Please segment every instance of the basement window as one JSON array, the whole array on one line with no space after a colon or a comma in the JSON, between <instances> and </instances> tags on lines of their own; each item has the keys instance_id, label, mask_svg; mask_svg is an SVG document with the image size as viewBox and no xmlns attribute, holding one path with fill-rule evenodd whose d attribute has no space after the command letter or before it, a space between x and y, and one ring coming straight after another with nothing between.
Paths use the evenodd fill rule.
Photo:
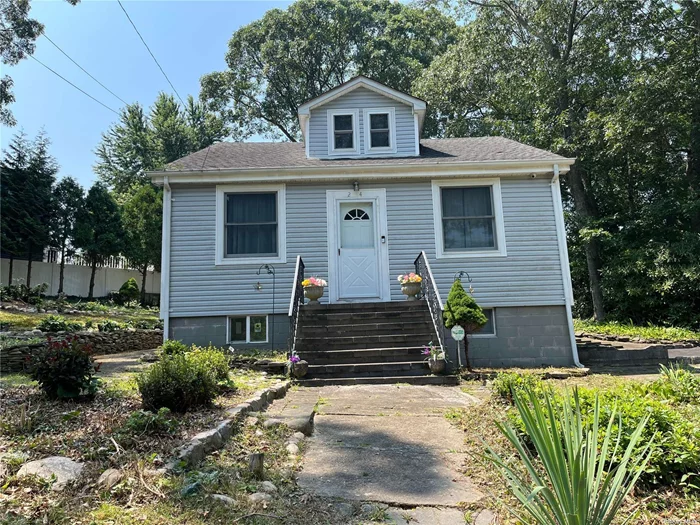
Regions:
<instances>
[{"instance_id":1,"label":"basement window","mask_svg":"<svg viewBox=\"0 0 700 525\"><path fill-rule=\"evenodd\" d=\"M496 337L495 316L495 308L482 308L483 311L488 320L486 324L480 329L474 332L471 337Z\"/></svg>"},{"instance_id":2,"label":"basement window","mask_svg":"<svg viewBox=\"0 0 700 525\"><path fill-rule=\"evenodd\" d=\"M232 316L228 318L228 332L227 339L229 343L268 343L267 315L250 315L248 316Z\"/></svg>"}]
</instances>

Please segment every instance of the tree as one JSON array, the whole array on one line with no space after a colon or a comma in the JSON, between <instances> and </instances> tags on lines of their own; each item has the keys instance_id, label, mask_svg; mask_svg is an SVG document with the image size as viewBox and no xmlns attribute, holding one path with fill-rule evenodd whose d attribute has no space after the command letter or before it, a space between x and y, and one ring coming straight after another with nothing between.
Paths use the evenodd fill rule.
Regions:
<instances>
[{"instance_id":1,"label":"tree","mask_svg":"<svg viewBox=\"0 0 700 525\"><path fill-rule=\"evenodd\" d=\"M124 255L139 268L142 274L141 293L140 297L141 303L145 305L146 289L146 279L149 266L159 267L161 255L161 224L152 218L162 216L162 192L157 191L151 184L142 187L124 204L122 217L125 234L125 242Z\"/></svg>"},{"instance_id":2,"label":"tree","mask_svg":"<svg viewBox=\"0 0 700 525\"><path fill-rule=\"evenodd\" d=\"M0 60L4 65L14 66L29 55L33 55L35 48L35 41L44 32L44 26L36 20L29 18L30 0L0 0ZM12 91L13 83L12 78L6 75L0 79L0 123L9 126L13 126L17 123L7 106L15 101L15 97ZM70 4L75 5L80 0L67 0Z\"/></svg>"},{"instance_id":3,"label":"tree","mask_svg":"<svg viewBox=\"0 0 700 525\"><path fill-rule=\"evenodd\" d=\"M51 142L42 130L33 142L25 177L22 183L23 188L21 192L21 205L25 207L26 211L20 232L24 237L26 244L27 267L26 284L27 288L31 288L31 277L33 258L42 252L50 244L51 238L51 225L54 215L53 211L52 190L59 167L55 159L50 155L48 149Z\"/></svg>"},{"instance_id":4,"label":"tree","mask_svg":"<svg viewBox=\"0 0 700 525\"><path fill-rule=\"evenodd\" d=\"M8 286L12 285L14 259L23 255L26 248L26 244L21 233L22 224L28 211L22 202L22 195L24 187L24 182L31 152L31 144L23 132L19 132L13 136L7 150L3 152L3 156L0 166L0 206L0 241L2 249L2 255L9 258Z\"/></svg>"},{"instance_id":5,"label":"tree","mask_svg":"<svg viewBox=\"0 0 700 525\"><path fill-rule=\"evenodd\" d=\"M263 18L237 30L229 42L226 58L227 70L206 75L202 79L202 99L230 125L233 137L240 140L258 134L295 141L300 138L297 119L297 108L304 102L325 92L358 74L364 74L397 89L408 92L421 71L454 40L457 30L454 20L433 8L426 9L388 0L298 0L285 10L275 9L266 12Z\"/></svg>"},{"instance_id":6,"label":"tree","mask_svg":"<svg viewBox=\"0 0 700 525\"><path fill-rule=\"evenodd\" d=\"M84 205L76 217L74 240L76 247L81 249L91 264L91 276L89 286L88 300L93 298L95 276L97 265L103 263L107 257L119 255L123 247L123 231L119 206L104 185L98 182L93 185L88 192Z\"/></svg>"},{"instance_id":7,"label":"tree","mask_svg":"<svg viewBox=\"0 0 700 525\"><path fill-rule=\"evenodd\" d=\"M52 245L60 251L60 265L58 295L63 293L65 259L67 255L67 249L74 244L73 240L76 218L81 211L84 201L84 193L83 189L76 180L70 177L65 177L55 186L53 194L55 218L52 227Z\"/></svg>"},{"instance_id":8,"label":"tree","mask_svg":"<svg viewBox=\"0 0 700 525\"><path fill-rule=\"evenodd\" d=\"M465 291L459 279L456 279L453 284L448 295L443 314L444 323L446 328L450 329L458 325L462 327L465 331L465 337L464 341L466 365L469 370L471 370L468 351L468 335L472 333L485 325L488 321L485 315L472 296Z\"/></svg>"},{"instance_id":9,"label":"tree","mask_svg":"<svg viewBox=\"0 0 700 525\"><path fill-rule=\"evenodd\" d=\"M223 139L226 131L220 119L189 97L184 111L172 96L161 92L148 113L137 103L126 106L122 111L118 122L102 135L102 139L96 150L98 161L93 168L101 181L113 190L119 202L124 203L131 194L150 181L146 172L162 168L166 164L172 162L192 152L197 151Z\"/></svg>"}]
</instances>

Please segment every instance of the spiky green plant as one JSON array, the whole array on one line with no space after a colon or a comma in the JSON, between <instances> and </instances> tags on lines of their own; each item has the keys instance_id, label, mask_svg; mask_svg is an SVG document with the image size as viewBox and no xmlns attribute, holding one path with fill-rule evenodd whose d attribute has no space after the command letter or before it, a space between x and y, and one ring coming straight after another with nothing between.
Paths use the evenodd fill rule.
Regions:
<instances>
[{"instance_id":1,"label":"spiky green plant","mask_svg":"<svg viewBox=\"0 0 700 525\"><path fill-rule=\"evenodd\" d=\"M526 515L511 508L511 513L524 522L527 514L540 525L609 525L613 520L644 469L650 457L650 442L640 451L634 451L649 417L642 420L632 434L624 454L620 445L623 428L614 408L606 428L600 428L600 403L596 395L592 422L583 424L578 392L575 388L572 395L566 393L560 406L554 400L554 393L549 391L544 394L544 401L538 400L537 393L526 387L522 392L513 391L513 398L528 437L536 451L536 459L529 451L524 438L519 435L510 424L497 424L500 430L515 448L526 474L500 457L491 447L487 447L486 457L493 463L507 481L513 494L523 506ZM617 432L612 431L617 422Z\"/></svg>"}]
</instances>

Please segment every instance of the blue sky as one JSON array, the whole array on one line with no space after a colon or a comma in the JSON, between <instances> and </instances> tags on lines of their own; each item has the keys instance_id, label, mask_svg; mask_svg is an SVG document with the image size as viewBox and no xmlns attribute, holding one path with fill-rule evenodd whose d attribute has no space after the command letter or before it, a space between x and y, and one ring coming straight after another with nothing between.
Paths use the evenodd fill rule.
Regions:
<instances>
[{"instance_id":1,"label":"blue sky","mask_svg":"<svg viewBox=\"0 0 700 525\"><path fill-rule=\"evenodd\" d=\"M160 90L170 92L170 87L133 29L116 1L84 0L75 7L62 0L33 0L30 15L44 24L46 34L78 63L117 95L129 103L139 102L148 108ZM229 39L237 28L259 18L269 9L286 7L291 2L242 1L141 1L121 0L127 11L183 99L189 94L198 96L200 76L225 67L224 57ZM94 151L103 132L116 120L117 116L82 94L29 57L12 68L3 66L2 74L8 74L13 78L16 101L11 108L18 123L15 128L1 128L0 144L5 148L15 131L22 129L32 138L43 126L52 141L51 152L61 165L60 176L71 175L88 187L96 178L92 170L95 159ZM39 37L35 57L117 112L123 104L81 71L44 38Z\"/></svg>"}]
</instances>

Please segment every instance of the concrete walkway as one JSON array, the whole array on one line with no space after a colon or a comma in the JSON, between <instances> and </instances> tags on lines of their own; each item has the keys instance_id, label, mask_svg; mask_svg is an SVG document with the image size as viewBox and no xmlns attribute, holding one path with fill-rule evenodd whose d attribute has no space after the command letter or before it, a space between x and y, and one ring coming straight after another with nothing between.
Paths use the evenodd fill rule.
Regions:
<instances>
[{"instance_id":1,"label":"concrete walkway","mask_svg":"<svg viewBox=\"0 0 700 525\"><path fill-rule=\"evenodd\" d=\"M357 385L299 389L289 392L283 404L275 403L273 416L297 415L317 405L313 436L309 441L298 482L305 490L327 497L353 501L379 502L403 508L426 507L455 507L461 503L472 503L483 496L458 470L465 458L463 451L464 434L451 425L443 415L448 408L467 408L478 402L476 398L464 393L457 387L380 385Z\"/></svg>"}]
</instances>

